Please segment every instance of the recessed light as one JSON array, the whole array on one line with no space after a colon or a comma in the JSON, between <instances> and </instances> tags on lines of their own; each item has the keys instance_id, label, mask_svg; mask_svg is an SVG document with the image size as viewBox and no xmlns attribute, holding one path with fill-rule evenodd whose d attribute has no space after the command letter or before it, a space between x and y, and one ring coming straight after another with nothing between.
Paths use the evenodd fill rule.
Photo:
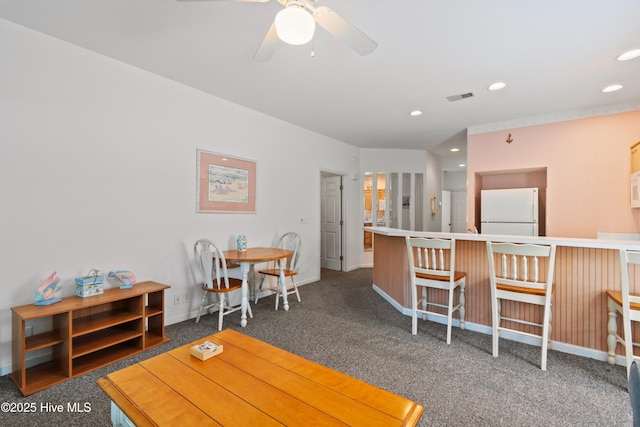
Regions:
<instances>
[{"instance_id":1,"label":"recessed light","mask_svg":"<svg viewBox=\"0 0 640 427\"><path fill-rule=\"evenodd\" d=\"M415 117L421 116L423 113L422 111L418 110L414 110L409 113L410 116Z\"/></svg>"},{"instance_id":2,"label":"recessed light","mask_svg":"<svg viewBox=\"0 0 640 427\"><path fill-rule=\"evenodd\" d=\"M618 90L622 89L623 86L620 84L612 84L602 89L602 92L606 93L618 91Z\"/></svg>"},{"instance_id":3,"label":"recessed light","mask_svg":"<svg viewBox=\"0 0 640 427\"><path fill-rule=\"evenodd\" d=\"M640 57L640 49L635 49L625 52L617 57L616 59L620 61L624 61Z\"/></svg>"},{"instance_id":4,"label":"recessed light","mask_svg":"<svg viewBox=\"0 0 640 427\"><path fill-rule=\"evenodd\" d=\"M461 150L458 148L453 148L449 151L453 152L457 152Z\"/></svg>"},{"instance_id":5,"label":"recessed light","mask_svg":"<svg viewBox=\"0 0 640 427\"><path fill-rule=\"evenodd\" d=\"M499 90L504 88L505 86L506 88L506 83L502 82L495 82L488 87L488 90L493 91Z\"/></svg>"},{"instance_id":6,"label":"recessed light","mask_svg":"<svg viewBox=\"0 0 640 427\"><path fill-rule=\"evenodd\" d=\"M460 164L457 166L461 167L465 167L467 165L465 164Z\"/></svg>"}]
</instances>

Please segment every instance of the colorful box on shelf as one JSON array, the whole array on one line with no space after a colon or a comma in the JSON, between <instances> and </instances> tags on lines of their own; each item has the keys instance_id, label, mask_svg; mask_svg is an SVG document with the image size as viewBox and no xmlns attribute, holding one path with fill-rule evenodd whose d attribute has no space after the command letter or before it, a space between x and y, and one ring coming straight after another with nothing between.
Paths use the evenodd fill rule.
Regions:
<instances>
[{"instance_id":1,"label":"colorful box on shelf","mask_svg":"<svg viewBox=\"0 0 640 427\"><path fill-rule=\"evenodd\" d=\"M191 347L190 351L192 356L204 361L219 354L223 352L223 345L209 341L205 341L204 343L195 345Z\"/></svg>"},{"instance_id":2,"label":"colorful box on shelf","mask_svg":"<svg viewBox=\"0 0 640 427\"><path fill-rule=\"evenodd\" d=\"M86 277L75 278L76 286L76 295L83 298L98 295L104 294L104 276L88 276Z\"/></svg>"}]
</instances>

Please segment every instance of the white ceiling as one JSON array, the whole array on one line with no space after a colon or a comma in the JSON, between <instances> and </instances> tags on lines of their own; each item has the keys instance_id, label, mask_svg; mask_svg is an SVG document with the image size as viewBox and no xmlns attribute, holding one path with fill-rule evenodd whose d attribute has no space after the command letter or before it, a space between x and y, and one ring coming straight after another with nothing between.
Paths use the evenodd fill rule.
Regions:
<instances>
[{"instance_id":1,"label":"white ceiling","mask_svg":"<svg viewBox=\"0 0 640 427\"><path fill-rule=\"evenodd\" d=\"M466 157L466 128L536 116L640 103L640 59L623 62L614 60L621 52L640 47L640 0L451 0L431 1L319 0L317 6L327 6L375 40L379 47L370 55L360 56L320 28L314 42L315 57L310 57L311 47L280 44L269 62L251 61L281 5L275 0L265 3L221 1L178 2L174 0L0 0L0 17L283 120L358 147L424 149L442 157L445 170L455 170ZM602 94L601 88L612 83L624 84L622 91ZM473 91L474 97L451 103L446 97ZM501 79L508 87L495 93L487 90L488 85ZM413 119L407 113L418 108L425 114ZM453 146L462 148L457 158L448 150Z\"/></svg>"}]
</instances>

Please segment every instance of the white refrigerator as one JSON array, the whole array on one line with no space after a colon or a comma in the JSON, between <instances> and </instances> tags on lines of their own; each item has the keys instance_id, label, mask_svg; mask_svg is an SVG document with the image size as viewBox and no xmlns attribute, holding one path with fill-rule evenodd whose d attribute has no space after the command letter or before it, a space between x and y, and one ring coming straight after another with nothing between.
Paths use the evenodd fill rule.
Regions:
<instances>
[{"instance_id":1,"label":"white refrigerator","mask_svg":"<svg viewBox=\"0 0 640 427\"><path fill-rule=\"evenodd\" d=\"M481 233L486 234L513 235L528 235L535 236L539 235L539 229L538 188L520 188L516 189L481 190Z\"/></svg>"}]
</instances>

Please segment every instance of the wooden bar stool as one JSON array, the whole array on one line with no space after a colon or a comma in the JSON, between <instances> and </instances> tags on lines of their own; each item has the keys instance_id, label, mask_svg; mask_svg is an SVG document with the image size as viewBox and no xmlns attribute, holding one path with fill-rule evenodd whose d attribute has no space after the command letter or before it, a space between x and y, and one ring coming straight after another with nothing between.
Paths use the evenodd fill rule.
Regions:
<instances>
[{"instance_id":1,"label":"wooden bar stool","mask_svg":"<svg viewBox=\"0 0 640 427\"><path fill-rule=\"evenodd\" d=\"M447 344L451 343L452 316L455 311L459 311L459 324L461 329L465 328L464 318L465 310L465 302L464 293L467 273L455 271L455 239L412 238L407 236L406 241L407 252L410 264L410 271L412 294L412 334L417 335L417 316L419 312L426 321L428 315L446 318L447 330ZM429 301L427 288L444 290L448 291L448 304L443 304ZM446 314L430 310L429 306L439 307L446 310ZM454 305L454 293L458 288L458 304ZM418 297L418 287L421 291L421 308L419 308Z\"/></svg>"},{"instance_id":2,"label":"wooden bar stool","mask_svg":"<svg viewBox=\"0 0 640 427\"><path fill-rule=\"evenodd\" d=\"M632 329L633 323L640 321L640 295L636 294L630 292L629 269L635 267L634 265L640 264L640 251L636 251L620 249L619 252L621 279L621 291L615 290L607 290L608 316L609 314L607 343L608 345L608 362L615 365L616 354L615 352L617 343L621 343L624 346L627 371L629 372L633 360L640 361L640 356L634 355L634 346L640 345L633 341ZM618 334L617 316L618 313L622 316L624 337Z\"/></svg>"},{"instance_id":3,"label":"wooden bar stool","mask_svg":"<svg viewBox=\"0 0 640 427\"><path fill-rule=\"evenodd\" d=\"M493 356L498 358L498 347L500 334L505 331L522 336L541 339L541 369L546 371L547 357L547 350L550 344L551 324L551 306L554 287L553 282L556 249L556 245L543 245L504 243L495 243L487 240L487 248L492 300ZM512 306L505 316L502 305L503 301L512 301L516 303L525 303L542 307L542 319L540 323L522 318ZM514 323L527 326L516 329ZM525 327L532 327L529 332ZM546 274L542 273L546 267Z\"/></svg>"}]
</instances>

